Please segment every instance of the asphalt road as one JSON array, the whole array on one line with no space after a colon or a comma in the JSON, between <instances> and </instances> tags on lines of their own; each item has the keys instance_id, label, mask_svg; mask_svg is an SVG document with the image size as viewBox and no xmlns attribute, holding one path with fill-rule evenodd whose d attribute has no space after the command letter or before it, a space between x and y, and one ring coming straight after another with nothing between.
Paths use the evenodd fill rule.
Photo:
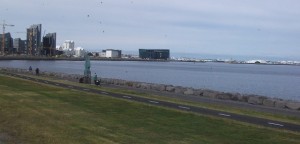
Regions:
<instances>
[{"instance_id":1,"label":"asphalt road","mask_svg":"<svg viewBox=\"0 0 300 144\"><path fill-rule=\"evenodd\" d=\"M2 73L4 74L19 78L25 79L45 84L71 89L88 92L98 94L104 95L117 98L122 99L144 103L157 106L165 107L179 110L197 113L212 116L218 117L244 122L261 126L275 128L283 130L288 130L298 132L300 132L300 125L283 122L260 118L242 115L225 112L214 110L197 107L179 104L163 101L146 98L138 97L130 95L126 95L98 90L87 88L59 83L40 79L29 77L22 75L7 73Z\"/></svg>"}]
</instances>

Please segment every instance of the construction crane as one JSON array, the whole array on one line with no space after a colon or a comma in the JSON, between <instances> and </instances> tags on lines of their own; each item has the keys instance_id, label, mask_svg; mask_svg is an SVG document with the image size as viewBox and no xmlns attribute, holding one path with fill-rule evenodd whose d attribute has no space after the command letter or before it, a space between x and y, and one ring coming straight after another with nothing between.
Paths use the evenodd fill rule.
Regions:
<instances>
[{"instance_id":1,"label":"construction crane","mask_svg":"<svg viewBox=\"0 0 300 144\"><path fill-rule=\"evenodd\" d=\"M26 34L26 32L14 32L20 34L22 33Z\"/></svg>"},{"instance_id":2,"label":"construction crane","mask_svg":"<svg viewBox=\"0 0 300 144\"><path fill-rule=\"evenodd\" d=\"M1 23L0 25L2 25L3 31L2 40L2 55L4 55L5 43L5 27L7 26L11 26L12 27L15 25L7 24L6 25L5 21L4 19L2 24Z\"/></svg>"}]
</instances>

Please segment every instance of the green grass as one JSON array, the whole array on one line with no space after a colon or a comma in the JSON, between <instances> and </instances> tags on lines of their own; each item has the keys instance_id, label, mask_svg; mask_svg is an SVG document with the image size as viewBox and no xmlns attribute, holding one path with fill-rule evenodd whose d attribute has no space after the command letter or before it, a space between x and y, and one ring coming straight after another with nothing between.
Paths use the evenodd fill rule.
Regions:
<instances>
[{"instance_id":1,"label":"green grass","mask_svg":"<svg viewBox=\"0 0 300 144\"><path fill-rule=\"evenodd\" d=\"M300 142L300 134L290 132L258 127L229 120L208 117L180 111L116 99L105 96L98 95L54 87L17 79L0 76L0 133L8 135L8 137L5 141L8 143L28 143L32 144L49 143L121 143L167 143L171 144L182 143L204 143L231 144L238 143L249 144L256 143L287 144Z\"/></svg>"},{"instance_id":2,"label":"green grass","mask_svg":"<svg viewBox=\"0 0 300 144\"><path fill-rule=\"evenodd\" d=\"M98 89L110 92L118 93L123 94L127 94L134 95L140 97L144 97L158 100L162 100L170 102L173 102L181 104L199 107L203 108L207 108L221 111L234 113L244 115L253 116L268 119L279 121L287 122L296 124L300 124L300 119L299 117L276 114L273 114L259 111L255 111L250 109L242 108L238 108L226 105L218 104L212 104L201 102L195 102L168 97L165 97L156 95L149 93L135 91L122 88L114 88L102 87L98 87L94 85L89 85L77 83L72 82L64 80L53 79L46 77L38 77L47 80L55 81L61 83L89 88ZM33 75L32 77L37 77L35 76Z\"/></svg>"}]
</instances>

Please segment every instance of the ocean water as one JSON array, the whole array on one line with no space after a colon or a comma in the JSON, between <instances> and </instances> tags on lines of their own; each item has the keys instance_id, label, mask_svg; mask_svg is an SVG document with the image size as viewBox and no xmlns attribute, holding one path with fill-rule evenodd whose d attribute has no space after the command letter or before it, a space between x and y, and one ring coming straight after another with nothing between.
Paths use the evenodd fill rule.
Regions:
<instances>
[{"instance_id":1,"label":"ocean water","mask_svg":"<svg viewBox=\"0 0 300 144\"><path fill-rule=\"evenodd\" d=\"M197 88L204 88L227 92L236 92L244 94L254 94L293 100L300 100L300 66L282 65L229 64L225 63L202 63L180 62L154 62L102 61L91 61L91 68L92 74L97 73L98 77L113 78L144 82L166 84ZM30 65L34 68L38 67L42 71L60 72L76 74L83 74L84 68L84 61L24 61L11 60L13 61L0 61L0 67L7 67L22 68L27 69Z\"/></svg>"}]
</instances>

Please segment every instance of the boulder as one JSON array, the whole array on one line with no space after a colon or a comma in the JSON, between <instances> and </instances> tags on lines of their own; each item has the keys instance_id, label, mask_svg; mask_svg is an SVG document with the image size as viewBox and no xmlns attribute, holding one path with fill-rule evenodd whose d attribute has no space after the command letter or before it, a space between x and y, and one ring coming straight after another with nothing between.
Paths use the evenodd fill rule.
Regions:
<instances>
[{"instance_id":1,"label":"boulder","mask_svg":"<svg viewBox=\"0 0 300 144\"><path fill-rule=\"evenodd\" d=\"M274 105L275 105L276 108L285 108L286 102L287 101L280 100L276 100Z\"/></svg>"},{"instance_id":2,"label":"boulder","mask_svg":"<svg viewBox=\"0 0 300 144\"><path fill-rule=\"evenodd\" d=\"M160 91L157 89L159 89L157 85L158 84L151 84L150 86L151 90L155 90Z\"/></svg>"},{"instance_id":3,"label":"boulder","mask_svg":"<svg viewBox=\"0 0 300 144\"><path fill-rule=\"evenodd\" d=\"M289 100L286 104L286 107L293 110L300 110L300 102L290 101Z\"/></svg>"},{"instance_id":4,"label":"boulder","mask_svg":"<svg viewBox=\"0 0 300 144\"><path fill-rule=\"evenodd\" d=\"M133 87L137 88L141 88L141 83L137 82L136 81L133 85Z\"/></svg>"},{"instance_id":5,"label":"boulder","mask_svg":"<svg viewBox=\"0 0 300 144\"><path fill-rule=\"evenodd\" d=\"M116 80L115 79L111 79L110 81L112 85L116 84Z\"/></svg>"},{"instance_id":6,"label":"boulder","mask_svg":"<svg viewBox=\"0 0 300 144\"><path fill-rule=\"evenodd\" d=\"M263 99L261 97L257 96L249 96L248 103L256 105L262 105L263 103Z\"/></svg>"},{"instance_id":7,"label":"boulder","mask_svg":"<svg viewBox=\"0 0 300 144\"><path fill-rule=\"evenodd\" d=\"M109 84L109 80L107 79L102 78L102 80L101 78L102 83Z\"/></svg>"},{"instance_id":8,"label":"boulder","mask_svg":"<svg viewBox=\"0 0 300 144\"><path fill-rule=\"evenodd\" d=\"M131 87L133 87L133 82L127 81L125 85Z\"/></svg>"},{"instance_id":9,"label":"boulder","mask_svg":"<svg viewBox=\"0 0 300 144\"><path fill-rule=\"evenodd\" d=\"M166 89L166 85L161 84L161 85L158 86L160 87L159 90L161 91L165 91Z\"/></svg>"},{"instance_id":10,"label":"boulder","mask_svg":"<svg viewBox=\"0 0 300 144\"><path fill-rule=\"evenodd\" d=\"M115 85L116 84L116 80L114 79L112 79L110 80L112 85Z\"/></svg>"},{"instance_id":11,"label":"boulder","mask_svg":"<svg viewBox=\"0 0 300 144\"><path fill-rule=\"evenodd\" d=\"M165 85L159 84L151 84L151 88L152 90L161 91L165 91L166 89Z\"/></svg>"},{"instance_id":12,"label":"boulder","mask_svg":"<svg viewBox=\"0 0 300 144\"><path fill-rule=\"evenodd\" d=\"M175 91L175 87L173 86L166 86L166 91L170 92L174 92Z\"/></svg>"},{"instance_id":13,"label":"boulder","mask_svg":"<svg viewBox=\"0 0 300 144\"><path fill-rule=\"evenodd\" d=\"M61 73L59 75L60 78L65 78L65 74Z\"/></svg>"},{"instance_id":14,"label":"boulder","mask_svg":"<svg viewBox=\"0 0 300 144\"><path fill-rule=\"evenodd\" d=\"M271 107L275 107L275 104L276 100L274 99L267 98L269 99L265 99L263 102L263 105L266 106Z\"/></svg>"},{"instance_id":15,"label":"boulder","mask_svg":"<svg viewBox=\"0 0 300 144\"><path fill-rule=\"evenodd\" d=\"M54 77L55 77L55 74L53 73L49 73L49 76Z\"/></svg>"},{"instance_id":16,"label":"boulder","mask_svg":"<svg viewBox=\"0 0 300 144\"><path fill-rule=\"evenodd\" d=\"M217 95L220 93L213 91L205 90L203 93L204 98L205 97L212 98L217 98Z\"/></svg>"},{"instance_id":17,"label":"boulder","mask_svg":"<svg viewBox=\"0 0 300 144\"><path fill-rule=\"evenodd\" d=\"M173 91L177 94L183 94L183 93L185 89L182 87L175 87L175 91Z\"/></svg>"},{"instance_id":18,"label":"boulder","mask_svg":"<svg viewBox=\"0 0 300 144\"><path fill-rule=\"evenodd\" d=\"M141 88L144 89L150 89L151 87L151 85L146 83L141 83Z\"/></svg>"},{"instance_id":19,"label":"boulder","mask_svg":"<svg viewBox=\"0 0 300 144\"><path fill-rule=\"evenodd\" d=\"M114 83L112 84L116 85L119 85L119 80L118 79L114 79Z\"/></svg>"},{"instance_id":20,"label":"boulder","mask_svg":"<svg viewBox=\"0 0 300 144\"><path fill-rule=\"evenodd\" d=\"M153 90L159 91L159 85L157 84L151 84L150 86L152 91Z\"/></svg>"},{"instance_id":21,"label":"boulder","mask_svg":"<svg viewBox=\"0 0 300 144\"><path fill-rule=\"evenodd\" d=\"M121 85L121 81L119 79L115 79L114 82L115 85Z\"/></svg>"},{"instance_id":22,"label":"boulder","mask_svg":"<svg viewBox=\"0 0 300 144\"><path fill-rule=\"evenodd\" d=\"M114 79L110 79L110 84L114 85L115 84L115 80Z\"/></svg>"},{"instance_id":23,"label":"boulder","mask_svg":"<svg viewBox=\"0 0 300 144\"><path fill-rule=\"evenodd\" d=\"M184 93L186 95L193 95L194 94L194 90L190 88L189 88L185 90Z\"/></svg>"},{"instance_id":24,"label":"boulder","mask_svg":"<svg viewBox=\"0 0 300 144\"><path fill-rule=\"evenodd\" d=\"M197 96L203 96L203 90L201 89L197 89L195 90L194 91L194 95Z\"/></svg>"},{"instance_id":25,"label":"boulder","mask_svg":"<svg viewBox=\"0 0 300 144\"><path fill-rule=\"evenodd\" d=\"M236 101L240 101L241 98L242 100L242 95L239 93L233 93L231 96L230 100Z\"/></svg>"},{"instance_id":26,"label":"boulder","mask_svg":"<svg viewBox=\"0 0 300 144\"><path fill-rule=\"evenodd\" d=\"M103 81L107 84L113 84L113 80L111 79L106 79Z\"/></svg>"},{"instance_id":27,"label":"boulder","mask_svg":"<svg viewBox=\"0 0 300 144\"><path fill-rule=\"evenodd\" d=\"M126 81L124 80L120 80L119 78L119 85L125 85L126 83Z\"/></svg>"},{"instance_id":28,"label":"boulder","mask_svg":"<svg viewBox=\"0 0 300 144\"><path fill-rule=\"evenodd\" d=\"M218 93L216 97L219 99L226 100L230 100L232 96L232 94L230 93L220 93L219 95Z\"/></svg>"}]
</instances>

